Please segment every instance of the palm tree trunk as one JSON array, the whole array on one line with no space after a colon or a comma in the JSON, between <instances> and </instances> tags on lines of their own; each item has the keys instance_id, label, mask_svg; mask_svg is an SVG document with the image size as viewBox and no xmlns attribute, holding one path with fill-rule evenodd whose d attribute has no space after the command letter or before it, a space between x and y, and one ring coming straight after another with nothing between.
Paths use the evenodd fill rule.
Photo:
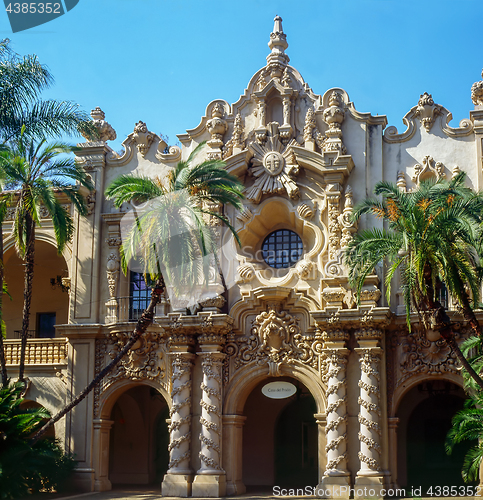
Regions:
<instances>
[{"instance_id":1,"label":"palm tree trunk","mask_svg":"<svg viewBox=\"0 0 483 500\"><path fill-rule=\"evenodd\" d=\"M21 335L21 346L19 370L19 375L18 380L24 383L25 359L29 325L32 294L32 288L34 271L35 235L35 224L30 214L27 212L26 219L26 228L27 238L25 262L24 281L24 298L23 315Z\"/></svg>"},{"instance_id":2,"label":"palm tree trunk","mask_svg":"<svg viewBox=\"0 0 483 500\"><path fill-rule=\"evenodd\" d=\"M5 351L3 339L3 332L1 328L3 317L3 292L4 276L3 253L3 231L2 222L0 219L0 363L2 386L5 387L8 385L8 377L6 363Z\"/></svg>"},{"instance_id":3,"label":"palm tree trunk","mask_svg":"<svg viewBox=\"0 0 483 500\"><path fill-rule=\"evenodd\" d=\"M477 374L461 351L455 337L451 320L446 311L439 301L434 299L435 295L429 265L425 270L425 283L427 291L427 307L432 314L432 321L438 327L439 333L456 355L463 367L473 379L479 387L483 390L483 379ZM468 301L467 305L471 308Z\"/></svg>"},{"instance_id":4,"label":"palm tree trunk","mask_svg":"<svg viewBox=\"0 0 483 500\"><path fill-rule=\"evenodd\" d=\"M475 335L480 337L482 334L480 325L478 320L471 306L469 301L469 297L467 293L463 292L461 299L461 307L462 305L464 319L468 322L468 324Z\"/></svg>"},{"instance_id":5,"label":"palm tree trunk","mask_svg":"<svg viewBox=\"0 0 483 500\"><path fill-rule=\"evenodd\" d=\"M104 377L112 371L119 362L128 352L135 343L152 323L154 318L155 308L159 301L161 295L165 289L164 279L162 277L156 281L152 290L150 303L139 319L133 332L129 339L123 348L118 354L91 382L80 394L53 417L31 438L30 445L35 444L48 428L53 425L82 401L101 381Z\"/></svg>"},{"instance_id":6,"label":"palm tree trunk","mask_svg":"<svg viewBox=\"0 0 483 500\"><path fill-rule=\"evenodd\" d=\"M464 356L459 347L457 341L456 343L455 335L451 327L447 327L440 330L440 334L454 352L464 368L474 380L483 391L483 381L478 375Z\"/></svg>"}]
</instances>

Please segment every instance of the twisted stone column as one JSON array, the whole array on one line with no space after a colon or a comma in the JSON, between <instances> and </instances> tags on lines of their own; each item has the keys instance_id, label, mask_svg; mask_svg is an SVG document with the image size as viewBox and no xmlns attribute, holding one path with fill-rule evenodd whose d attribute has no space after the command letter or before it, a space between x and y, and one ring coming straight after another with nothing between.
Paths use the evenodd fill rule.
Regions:
<instances>
[{"instance_id":1,"label":"twisted stone column","mask_svg":"<svg viewBox=\"0 0 483 500\"><path fill-rule=\"evenodd\" d=\"M379 348L371 349L357 349L361 368L361 377L358 384L360 389L360 394L358 401L360 408L358 419L360 426L360 430L358 435L361 445L358 455L360 462L360 469L357 476L377 476L382 474L380 462L381 450L380 444L381 434L380 419L381 415L380 406L380 376L379 369L381 352Z\"/></svg>"},{"instance_id":2,"label":"twisted stone column","mask_svg":"<svg viewBox=\"0 0 483 500\"><path fill-rule=\"evenodd\" d=\"M346 378L346 370L348 350L345 349L327 350L327 355L330 362L328 376L327 400L328 404L326 411L327 419L326 430L327 442L326 447L327 461L325 476L343 476L348 475L347 466L347 458L346 447L347 437Z\"/></svg>"},{"instance_id":3,"label":"twisted stone column","mask_svg":"<svg viewBox=\"0 0 483 500\"><path fill-rule=\"evenodd\" d=\"M218 474L222 472L221 463L221 452L220 448L221 440L221 372L223 360L225 354L217 352L218 353L200 353L202 360L203 381L201 385L202 393L202 398L201 402L202 412L200 419L202 430L200 435L201 447L200 455L201 461L201 467L198 471L198 474Z\"/></svg>"},{"instance_id":4,"label":"twisted stone column","mask_svg":"<svg viewBox=\"0 0 483 500\"><path fill-rule=\"evenodd\" d=\"M368 495L375 498L382 498L382 492L384 485L384 473L382 469L381 458L382 451L381 446L382 432L380 386L380 371L382 350L379 346L383 331L376 328L363 328L354 333L360 347L355 349L359 357L361 373L359 383L359 396L358 401L360 409L358 417L360 449L358 456L360 463L360 467L355 480L355 493L354 498L366 498Z\"/></svg>"},{"instance_id":5,"label":"twisted stone column","mask_svg":"<svg viewBox=\"0 0 483 500\"><path fill-rule=\"evenodd\" d=\"M172 406L170 412L171 423L169 427L170 437L169 451L170 455L169 467L162 485L162 496L181 496L185 497L191 495L192 470L190 466L191 452L191 371L194 354L183 352L171 353L172 359Z\"/></svg>"},{"instance_id":6,"label":"twisted stone column","mask_svg":"<svg viewBox=\"0 0 483 500\"><path fill-rule=\"evenodd\" d=\"M347 468L347 407L346 384L346 369L349 352L345 347L345 343L349 336L344 330L332 329L322 333L327 348L323 350L329 362L328 371L324 378L327 384L326 431L326 444L325 448L327 461L322 483L324 489L331 492L330 497L349 498L349 488L342 488L350 484L350 474Z\"/></svg>"},{"instance_id":7,"label":"twisted stone column","mask_svg":"<svg viewBox=\"0 0 483 500\"><path fill-rule=\"evenodd\" d=\"M193 496L200 497L221 497L226 495L226 475L221 463L222 457L221 450L222 436L222 366L225 354L220 352L225 341L224 335L207 333L198 337L198 341L202 350L198 355L201 359L202 377L201 389L202 393L200 404L201 408L201 432L199 436L201 447L199 455L201 464L193 483Z\"/></svg>"}]
</instances>

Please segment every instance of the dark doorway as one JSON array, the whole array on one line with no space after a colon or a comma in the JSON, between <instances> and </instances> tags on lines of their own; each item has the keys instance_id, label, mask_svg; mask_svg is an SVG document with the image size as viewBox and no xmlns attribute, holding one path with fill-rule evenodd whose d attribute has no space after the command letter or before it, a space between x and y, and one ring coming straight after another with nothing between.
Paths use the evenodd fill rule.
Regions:
<instances>
[{"instance_id":1,"label":"dark doorway","mask_svg":"<svg viewBox=\"0 0 483 500\"><path fill-rule=\"evenodd\" d=\"M284 408L279 416L275 431L275 481L277 485L290 488L298 488L317 484L318 475L317 448L317 426L314 416L316 409L315 401L311 395L304 394Z\"/></svg>"},{"instance_id":2,"label":"dark doorway","mask_svg":"<svg viewBox=\"0 0 483 500\"><path fill-rule=\"evenodd\" d=\"M38 313L37 318L37 336L40 338L54 338L55 336L56 312L52 313Z\"/></svg>"},{"instance_id":3,"label":"dark doorway","mask_svg":"<svg viewBox=\"0 0 483 500\"><path fill-rule=\"evenodd\" d=\"M247 418L243 430L243 482L249 491L270 491L275 485L291 488L317 484L318 474L318 463L317 458L318 450L317 427L314 415L317 411L314 398L305 386L294 378L283 377L279 378L268 378L255 387L245 403L244 414ZM262 394L262 388L267 384L274 381L288 381L297 387L297 393L285 399L271 399Z\"/></svg>"},{"instance_id":4,"label":"dark doorway","mask_svg":"<svg viewBox=\"0 0 483 500\"><path fill-rule=\"evenodd\" d=\"M451 426L451 421L456 412L462 409L465 398L452 394L440 394L434 393L418 404L411 413L407 426L407 470L408 486L422 487L423 497L430 486L459 486L464 484L461 474L461 468L464 456L470 445L466 443L456 446L451 456L446 454L444 446L446 435Z\"/></svg>"},{"instance_id":5,"label":"dark doorway","mask_svg":"<svg viewBox=\"0 0 483 500\"><path fill-rule=\"evenodd\" d=\"M125 485L146 485L156 483L159 487L163 477L167 470L169 458L168 450L169 438L168 427L166 419L169 418L169 408L162 395L153 388L141 384L130 389L121 395L114 405L111 414L111 418L114 422L110 434L109 478L112 484Z\"/></svg>"}]
</instances>

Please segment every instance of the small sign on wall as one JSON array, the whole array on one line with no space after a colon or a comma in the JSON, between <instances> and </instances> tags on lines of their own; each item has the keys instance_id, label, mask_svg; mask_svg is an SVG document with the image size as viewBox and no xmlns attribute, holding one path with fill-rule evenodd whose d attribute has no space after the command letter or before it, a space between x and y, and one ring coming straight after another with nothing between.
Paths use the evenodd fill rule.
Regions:
<instances>
[{"instance_id":1,"label":"small sign on wall","mask_svg":"<svg viewBox=\"0 0 483 500\"><path fill-rule=\"evenodd\" d=\"M273 399L282 399L290 397L296 393L297 389L295 385L289 382L283 381L278 381L274 382L271 382L262 387L262 393L267 397Z\"/></svg>"}]
</instances>

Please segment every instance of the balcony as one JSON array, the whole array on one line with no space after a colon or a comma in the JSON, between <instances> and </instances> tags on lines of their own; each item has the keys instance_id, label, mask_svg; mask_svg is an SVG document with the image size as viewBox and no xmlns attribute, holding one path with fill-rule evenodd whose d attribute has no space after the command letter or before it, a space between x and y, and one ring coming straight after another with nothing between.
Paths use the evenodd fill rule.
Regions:
<instances>
[{"instance_id":1,"label":"balcony","mask_svg":"<svg viewBox=\"0 0 483 500\"><path fill-rule=\"evenodd\" d=\"M52 339L29 339L27 343L25 362L26 365L55 365L67 363L68 345L66 338L54 338ZM21 341L16 339L8 339L4 341L6 361L7 365L18 365L20 362Z\"/></svg>"}]
</instances>

